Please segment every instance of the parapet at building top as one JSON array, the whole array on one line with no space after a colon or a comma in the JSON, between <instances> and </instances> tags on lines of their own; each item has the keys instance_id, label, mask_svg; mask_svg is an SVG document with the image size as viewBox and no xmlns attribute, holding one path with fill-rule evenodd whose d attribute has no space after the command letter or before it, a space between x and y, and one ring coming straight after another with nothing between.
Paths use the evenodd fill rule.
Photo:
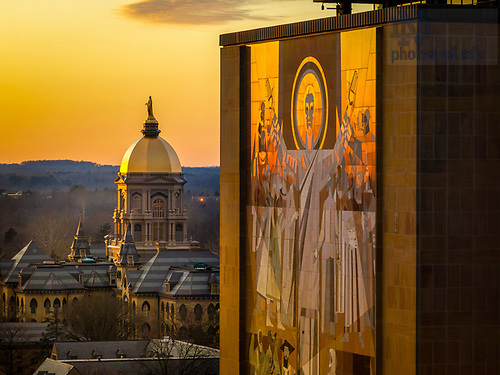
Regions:
<instances>
[{"instance_id":1,"label":"parapet at building top","mask_svg":"<svg viewBox=\"0 0 500 375\"><path fill-rule=\"evenodd\" d=\"M219 46L225 46L238 45L322 33L326 32L371 26L393 22L407 21L424 18L429 21L498 23L498 12L491 12L491 9L499 10L499 0L487 1L478 1L471 5L472 0L461 0L465 5L454 5L438 0L432 3L420 3L402 6L394 6L409 2L399 1L390 1L390 7L382 9L352 14L348 14L293 23L223 34L219 38ZM360 0L355 3L378 3L375 1ZM473 12L463 12L464 9L473 9ZM323 1L327 3L332 1Z\"/></svg>"}]
</instances>

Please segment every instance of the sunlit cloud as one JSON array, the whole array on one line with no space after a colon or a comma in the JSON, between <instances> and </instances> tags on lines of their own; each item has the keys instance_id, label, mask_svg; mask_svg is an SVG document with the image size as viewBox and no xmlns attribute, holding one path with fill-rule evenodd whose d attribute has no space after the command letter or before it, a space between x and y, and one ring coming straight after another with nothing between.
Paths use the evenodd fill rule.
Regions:
<instances>
[{"instance_id":1,"label":"sunlit cloud","mask_svg":"<svg viewBox=\"0 0 500 375\"><path fill-rule=\"evenodd\" d=\"M260 11L260 6L269 3L269 1L261 0L241 0L237 1L233 0L144 0L136 3L129 4L121 7L119 12L129 17L139 20L152 23L199 25L219 24L231 21L246 20L271 20L276 18Z\"/></svg>"}]
</instances>

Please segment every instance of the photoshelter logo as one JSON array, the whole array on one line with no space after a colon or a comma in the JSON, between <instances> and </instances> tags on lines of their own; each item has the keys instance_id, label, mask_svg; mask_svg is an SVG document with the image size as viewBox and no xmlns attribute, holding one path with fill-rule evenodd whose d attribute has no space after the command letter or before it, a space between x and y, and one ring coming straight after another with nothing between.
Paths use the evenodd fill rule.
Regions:
<instances>
[{"instance_id":1,"label":"photoshelter logo","mask_svg":"<svg viewBox=\"0 0 500 375\"><path fill-rule=\"evenodd\" d=\"M432 35L431 30L431 23L427 17L425 11L417 11L416 17L408 17L409 21L394 22L392 26L392 31L389 38L395 42L390 44L390 60L392 64L401 63L411 63L415 62L419 63L446 64L482 63L486 62L486 49L484 45L480 46L475 43L474 35L455 35L448 33L442 33L442 30L447 30L445 22L440 25L437 21L434 26L437 28L441 27L439 35Z\"/></svg>"}]
</instances>

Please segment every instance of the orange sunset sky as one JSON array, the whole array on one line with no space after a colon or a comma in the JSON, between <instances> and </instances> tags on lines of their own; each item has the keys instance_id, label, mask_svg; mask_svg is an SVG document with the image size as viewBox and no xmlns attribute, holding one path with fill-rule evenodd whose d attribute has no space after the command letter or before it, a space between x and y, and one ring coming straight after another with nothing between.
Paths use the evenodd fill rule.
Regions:
<instances>
[{"instance_id":1,"label":"orange sunset sky","mask_svg":"<svg viewBox=\"0 0 500 375\"><path fill-rule=\"evenodd\" d=\"M310 0L280 1L248 0L95 0L17 0L1 3L0 8L0 163L17 163L28 160L68 159L91 161L103 164L119 164L126 149L141 135L140 131L147 116L145 102L152 95L155 116L160 123L161 134L176 150L183 166L210 166L219 164L219 55L218 36L223 33L334 15L334 11L321 11L321 5Z\"/></svg>"}]
</instances>

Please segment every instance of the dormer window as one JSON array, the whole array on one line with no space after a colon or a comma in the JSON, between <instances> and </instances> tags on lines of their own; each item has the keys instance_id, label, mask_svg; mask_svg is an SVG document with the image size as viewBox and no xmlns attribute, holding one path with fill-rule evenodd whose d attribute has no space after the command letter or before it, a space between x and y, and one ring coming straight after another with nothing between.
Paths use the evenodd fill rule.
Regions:
<instances>
[{"instance_id":1,"label":"dormer window","mask_svg":"<svg viewBox=\"0 0 500 375\"><path fill-rule=\"evenodd\" d=\"M171 286L169 282L165 282L165 292L168 293L171 291Z\"/></svg>"},{"instance_id":2,"label":"dormer window","mask_svg":"<svg viewBox=\"0 0 500 375\"><path fill-rule=\"evenodd\" d=\"M134 263L134 256L132 255L127 255L127 262L129 265L133 265Z\"/></svg>"},{"instance_id":3,"label":"dormer window","mask_svg":"<svg viewBox=\"0 0 500 375\"><path fill-rule=\"evenodd\" d=\"M95 349L94 348L91 354L93 359L102 359L102 354L100 353Z\"/></svg>"},{"instance_id":4,"label":"dormer window","mask_svg":"<svg viewBox=\"0 0 500 375\"><path fill-rule=\"evenodd\" d=\"M211 284L211 294L219 294L219 285L217 284Z\"/></svg>"}]
</instances>

